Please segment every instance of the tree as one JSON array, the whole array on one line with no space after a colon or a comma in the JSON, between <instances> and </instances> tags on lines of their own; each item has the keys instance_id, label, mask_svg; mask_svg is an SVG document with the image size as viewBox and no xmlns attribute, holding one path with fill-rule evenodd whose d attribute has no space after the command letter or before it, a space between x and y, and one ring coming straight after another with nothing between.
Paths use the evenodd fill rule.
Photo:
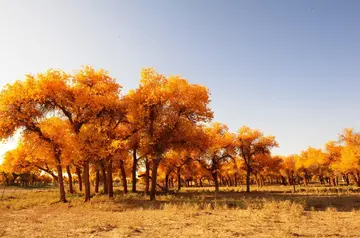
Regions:
<instances>
[{"instance_id":1,"label":"tree","mask_svg":"<svg viewBox=\"0 0 360 238\"><path fill-rule=\"evenodd\" d=\"M144 69L141 74L141 79L139 88L134 91L130 91L128 95L132 97L132 102L129 108L130 115L137 115L137 120L141 129L142 143L144 143L150 156L147 158L152 158L152 177L150 199L155 200L157 180L157 170L159 165L163 158L164 153L174 146L186 143L190 137L191 133L191 128L198 123L209 121L212 117L212 113L208 106L209 100L208 89L202 86L191 84L179 76L170 76L167 78L151 69ZM130 112L135 110L135 113Z\"/></svg>"},{"instance_id":2,"label":"tree","mask_svg":"<svg viewBox=\"0 0 360 238\"><path fill-rule=\"evenodd\" d=\"M308 180L314 175L318 175L320 182L323 183L324 181L324 166L322 166L326 158L326 156L324 152L320 149L316 149L312 147L308 147L308 149L301 152L296 164L298 172L303 178L304 184L306 185L308 184Z\"/></svg>"},{"instance_id":3,"label":"tree","mask_svg":"<svg viewBox=\"0 0 360 238\"><path fill-rule=\"evenodd\" d=\"M337 186L338 185L337 178L337 173L340 172L340 173L342 172L335 169L334 164L338 163L340 161L341 155L342 146L340 145L334 141L330 141L326 143L325 148L326 146L325 158L323 162L323 165L327 167L329 171L330 181L333 185L333 186Z\"/></svg>"},{"instance_id":4,"label":"tree","mask_svg":"<svg viewBox=\"0 0 360 238\"><path fill-rule=\"evenodd\" d=\"M41 142L46 144L51 150L56 163L58 180L60 191L60 201L66 202L65 193L63 182L62 171L61 156L62 152L57 135L52 134L49 124L61 121L51 120L40 121L48 115L52 108L45 106L44 101L46 100L42 91L38 86L37 81L31 76L26 76L25 81L18 81L11 85L7 85L0 93L0 138L5 139L10 137L19 130L35 135L36 135Z\"/></svg>"},{"instance_id":5,"label":"tree","mask_svg":"<svg viewBox=\"0 0 360 238\"><path fill-rule=\"evenodd\" d=\"M245 162L246 176L246 192L250 192L250 178L253 167L253 160L255 155L262 154L270 154L271 148L279 146L277 145L279 144L275 141L275 137L271 136L264 136L261 131L252 129L246 126L244 126L239 129L236 139L236 147L240 155Z\"/></svg>"},{"instance_id":6,"label":"tree","mask_svg":"<svg viewBox=\"0 0 360 238\"><path fill-rule=\"evenodd\" d=\"M218 123L214 123L209 127L205 128L206 142L206 147L202 150L197 159L197 160L211 175L214 182L216 192L219 192L219 183L218 176L222 165L229 162L229 160L232 161L234 154L234 143L235 135L231 133L226 125Z\"/></svg>"},{"instance_id":7,"label":"tree","mask_svg":"<svg viewBox=\"0 0 360 238\"><path fill-rule=\"evenodd\" d=\"M259 154L254 156L253 167L253 173L255 176L255 180L256 178L257 185L262 187L265 183L266 178L268 179L270 183L271 183L280 176L280 172L282 160L283 159L278 156L272 156L269 154Z\"/></svg>"},{"instance_id":8,"label":"tree","mask_svg":"<svg viewBox=\"0 0 360 238\"><path fill-rule=\"evenodd\" d=\"M287 183L291 186L292 184L293 188L294 193L295 192L295 188L296 180L295 182L296 170L296 156L294 155L288 155L290 156L283 157L281 172L287 179L288 181Z\"/></svg>"},{"instance_id":9,"label":"tree","mask_svg":"<svg viewBox=\"0 0 360 238\"><path fill-rule=\"evenodd\" d=\"M34 77L39 83L39 87L44 97L44 105L60 112L64 118L66 118L76 136L79 137L83 126L96 120L104 117L111 118L110 122L116 125L122 120L124 116L121 102L119 96L121 86L104 70L96 70L89 66L86 66L81 69L76 71L72 74L67 74L58 70L50 70L43 74L39 74ZM84 177L85 193L85 201L90 201L90 192L89 169L90 158L83 154L82 159Z\"/></svg>"},{"instance_id":10,"label":"tree","mask_svg":"<svg viewBox=\"0 0 360 238\"><path fill-rule=\"evenodd\" d=\"M168 192L169 182L169 177L171 173L176 173L177 177L177 186L178 184L177 190L180 191L181 187L181 169L192 160L191 150L190 146L186 148L181 148L173 149L169 150L164 156L164 160L162 164L164 168L163 169L165 172L165 192Z\"/></svg>"},{"instance_id":11,"label":"tree","mask_svg":"<svg viewBox=\"0 0 360 238\"><path fill-rule=\"evenodd\" d=\"M338 170L345 174L349 174L353 180L356 186L360 187L360 133L356 133L351 129L345 129L343 133L342 133L339 140L343 143L343 147L341 149L341 153L340 160L334 163L333 168Z\"/></svg>"}]
</instances>

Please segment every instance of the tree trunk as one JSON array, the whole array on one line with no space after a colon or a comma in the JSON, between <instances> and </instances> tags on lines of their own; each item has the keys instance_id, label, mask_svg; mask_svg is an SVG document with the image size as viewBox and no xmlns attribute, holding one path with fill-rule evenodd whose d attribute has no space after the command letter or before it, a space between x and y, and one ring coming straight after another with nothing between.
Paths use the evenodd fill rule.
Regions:
<instances>
[{"instance_id":1,"label":"tree trunk","mask_svg":"<svg viewBox=\"0 0 360 238\"><path fill-rule=\"evenodd\" d=\"M86 161L83 166L83 171L84 175L83 175L85 191L85 202L90 201L91 195L90 191L90 187L89 170L89 163L90 162Z\"/></svg>"},{"instance_id":2,"label":"tree trunk","mask_svg":"<svg viewBox=\"0 0 360 238\"><path fill-rule=\"evenodd\" d=\"M177 190L180 191L181 187L181 168L177 168L177 186L178 186Z\"/></svg>"},{"instance_id":3,"label":"tree trunk","mask_svg":"<svg viewBox=\"0 0 360 238\"><path fill-rule=\"evenodd\" d=\"M307 186L308 185L306 175L306 173L303 178L304 182L304 185Z\"/></svg>"},{"instance_id":4,"label":"tree trunk","mask_svg":"<svg viewBox=\"0 0 360 238\"><path fill-rule=\"evenodd\" d=\"M108 190L107 179L105 166L103 161L101 164L102 179L103 181L103 186L104 194L108 194Z\"/></svg>"},{"instance_id":5,"label":"tree trunk","mask_svg":"<svg viewBox=\"0 0 360 238\"><path fill-rule=\"evenodd\" d=\"M348 187L350 183L349 181L349 177L348 174L346 174L344 175L346 184Z\"/></svg>"},{"instance_id":6,"label":"tree trunk","mask_svg":"<svg viewBox=\"0 0 360 238\"><path fill-rule=\"evenodd\" d=\"M133 152L133 157L132 174L132 192L135 193L136 191L136 187L137 179L136 175L137 169L137 165L138 161L136 153L136 149L134 149Z\"/></svg>"},{"instance_id":7,"label":"tree trunk","mask_svg":"<svg viewBox=\"0 0 360 238\"><path fill-rule=\"evenodd\" d=\"M60 192L60 202L65 202L63 203L67 202L65 195L65 192L63 179L62 168L60 164L58 164L57 167L58 177L57 175L58 179L59 186Z\"/></svg>"},{"instance_id":8,"label":"tree trunk","mask_svg":"<svg viewBox=\"0 0 360 238\"><path fill-rule=\"evenodd\" d=\"M72 176L70 168L69 164L68 166L67 164L66 168L68 176L69 182L69 193L73 194L74 193L73 188L72 180Z\"/></svg>"},{"instance_id":9,"label":"tree trunk","mask_svg":"<svg viewBox=\"0 0 360 238\"><path fill-rule=\"evenodd\" d=\"M99 191L99 184L100 180L99 176L100 177L99 169L97 166L95 174L95 193L98 193Z\"/></svg>"},{"instance_id":10,"label":"tree trunk","mask_svg":"<svg viewBox=\"0 0 360 238\"><path fill-rule=\"evenodd\" d=\"M165 193L168 193L169 189L169 173L166 173L165 180Z\"/></svg>"},{"instance_id":11,"label":"tree trunk","mask_svg":"<svg viewBox=\"0 0 360 238\"><path fill-rule=\"evenodd\" d=\"M285 177L281 176L281 181L282 185L286 185L286 181Z\"/></svg>"},{"instance_id":12,"label":"tree trunk","mask_svg":"<svg viewBox=\"0 0 360 238\"><path fill-rule=\"evenodd\" d=\"M82 180L81 171L80 167L76 166L76 173L78 177L79 189L79 191L82 191Z\"/></svg>"},{"instance_id":13,"label":"tree trunk","mask_svg":"<svg viewBox=\"0 0 360 238\"><path fill-rule=\"evenodd\" d=\"M336 178L334 177L332 178L331 179L332 183L334 187L337 186L336 182Z\"/></svg>"},{"instance_id":14,"label":"tree trunk","mask_svg":"<svg viewBox=\"0 0 360 238\"><path fill-rule=\"evenodd\" d=\"M249 167L248 166L246 173L246 192L249 193L250 191L250 180L251 172Z\"/></svg>"},{"instance_id":15,"label":"tree trunk","mask_svg":"<svg viewBox=\"0 0 360 238\"><path fill-rule=\"evenodd\" d=\"M147 158L146 159L145 164L146 168L145 177L145 194L147 195L149 194L150 180L150 164Z\"/></svg>"},{"instance_id":16,"label":"tree trunk","mask_svg":"<svg viewBox=\"0 0 360 238\"><path fill-rule=\"evenodd\" d=\"M357 173L351 173L351 175L354 181L356 186L359 187L360 187L360 174L359 173L355 174Z\"/></svg>"},{"instance_id":17,"label":"tree trunk","mask_svg":"<svg viewBox=\"0 0 360 238\"><path fill-rule=\"evenodd\" d=\"M124 193L127 194L128 192L127 185L126 174L124 162L123 160L120 160L120 171L123 185Z\"/></svg>"},{"instance_id":18,"label":"tree trunk","mask_svg":"<svg viewBox=\"0 0 360 238\"><path fill-rule=\"evenodd\" d=\"M151 183L150 200L155 200L156 198L156 193L157 177L157 171L160 160L160 159L156 158L153 162L152 174Z\"/></svg>"},{"instance_id":19,"label":"tree trunk","mask_svg":"<svg viewBox=\"0 0 360 238\"><path fill-rule=\"evenodd\" d=\"M218 178L218 174L217 170L215 170L212 172L212 176L214 181L215 188L215 192L219 192L219 185Z\"/></svg>"},{"instance_id":20,"label":"tree trunk","mask_svg":"<svg viewBox=\"0 0 360 238\"><path fill-rule=\"evenodd\" d=\"M113 167L112 158L109 158L107 162L107 175L106 179L107 177L108 194L109 198L113 198L114 195L113 190L113 179L112 172L113 168L111 167Z\"/></svg>"}]
</instances>

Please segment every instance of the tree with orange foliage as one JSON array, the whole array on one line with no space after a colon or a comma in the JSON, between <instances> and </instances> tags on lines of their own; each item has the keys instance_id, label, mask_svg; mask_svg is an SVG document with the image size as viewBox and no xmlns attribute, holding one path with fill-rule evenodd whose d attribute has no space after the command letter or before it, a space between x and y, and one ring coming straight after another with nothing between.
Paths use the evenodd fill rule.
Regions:
<instances>
[{"instance_id":1,"label":"tree with orange foliage","mask_svg":"<svg viewBox=\"0 0 360 238\"><path fill-rule=\"evenodd\" d=\"M254 156L253 167L252 171L255 176L255 178L257 185L261 187L264 186L266 178L268 178L269 182L271 183L279 178L282 159L278 156L272 156L269 154L258 154ZM283 180L282 183L284 182Z\"/></svg>"},{"instance_id":2,"label":"tree with orange foliage","mask_svg":"<svg viewBox=\"0 0 360 238\"><path fill-rule=\"evenodd\" d=\"M244 126L239 129L236 139L236 147L240 156L241 156L245 163L246 177L246 192L250 192L250 179L251 173L253 169L253 161L255 156L261 154L270 154L271 148L279 146L277 145L279 144L275 141L275 137L271 136L264 136L262 132L258 130L255 130L245 126Z\"/></svg>"},{"instance_id":3,"label":"tree with orange foliage","mask_svg":"<svg viewBox=\"0 0 360 238\"><path fill-rule=\"evenodd\" d=\"M157 170L159 165L163 158L163 155L171 148L178 145L186 143L191 137L191 128L198 123L209 121L212 117L212 113L208 106L209 100L208 90L205 87L188 83L188 81L178 76L170 76L167 78L151 69L144 69L141 74L141 80L138 89L128 92L132 98L132 102L129 106L128 112L135 117L141 130L142 142L152 159L152 178L150 199L155 200L156 188Z\"/></svg>"},{"instance_id":4,"label":"tree with orange foliage","mask_svg":"<svg viewBox=\"0 0 360 238\"><path fill-rule=\"evenodd\" d=\"M52 146L53 152L57 161L57 167L60 189L60 201L66 201L63 187L61 156L62 152L60 147L52 138L45 135L39 126L40 120L47 117L50 112L56 113L60 118L65 118L73 133L78 137L82 128L85 124L102 117L121 111L119 101L119 92L120 86L110 77L106 71L102 70L95 71L92 67L87 66L82 69L71 74L68 74L60 70L49 70L44 73L36 75L27 75L25 81L17 81L13 85L9 85L1 92L0 99L0 138L7 138L12 135L19 129L25 129L37 134L42 140ZM81 156L84 168L85 201L90 200L89 166L89 162L85 156ZM122 113L116 113L116 116L122 118Z\"/></svg>"},{"instance_id":5,"label":"tree with orange foliage","mask_svg":"<svg viewBox=\"0 0 360 238\"><path fill-rule=\"evenodd\" d=\"M344 174L349 174L352 179L356 185L356 186L360 187L360 133L356 133L351 129L345 129L340 138L340 140L343 144L341 150L341 154L340 159L333 164L333 168L340 171Z\"/></svg>"},{"instance_id":6,"label":"tree with orange foliage","mask_svg":"<svg viewBox=\"0 0 360 238\"><path fill-rule=\"evenodd\" d=\"M122 105L119 99L119 95L121 86L104 70L96 70L89 66L85 66L83 69L76 71L72 74L67 74L62 71L50 70L43 74L40 74L34 77L39 81L39 84L45 97L45 106L49 107L61 112L63 117L67 119L73 130L76 136L79 136L84 125L100 118L104 117L111 118L108 126L111 128L113 124L117 126L122 119L123 121L124 115ZM89 161L90 158L83 154L82 160L84 176L85 194L85 201L90 200Z\"/></svg>"},{"instance_id":7,"label":"tree with orange foliage","mask_svg":"<svg viewBox=\"0 0 360 238\"><path fill-rule=\"evenodd\" d=\"M211 175L214 182L216 192L219 192L219 172L223 164L229 162L229 160L232 160L235 153L234 148L234 143L235 135L231 133L226 125L218 123L213 123L211 126L204 129L206 143L204 148L198 156L197 160Z\"/></svg>"},{"instance_id":8,"label":"tree with orange foliage","mask_svg":"<svg viewBox=\"0 0 360 238\"><path fill-rule=\"evenodd\" d=\"M290 185L288 186L293 186L293 190L295 193L296 175L296 156L294 155L291 155L283 157L282 166L281 171L280 169L281 174L287 178L287 183Z\"/></svg>"},{"instance_id":9,"label":"tree with orange foliage","mask_svg":"<svg viewBox=\"0 0 360 238\"><path fill-rule=\"evenodd\" d=\"M309 180L314 176L318 176L321 183L325 182L324 181L324 166L322 166L326 158L326 154L320 149L316 149L310 146L307 150L301 151L300 155L296 163L298 173L303 179L304 184L307 185Z\"/></svg>"},{"instance_id":10,"label":"tree with orange foliage","mask_svg":"<svg viewBox=\"0 0 360 238\"><path fill-rule=\"evenodd\" d=\"M332 186L336 186L338 185L337 174L339 172L341 173L341 171L338 171L333 167L333 165L339 162L341 157L341 154L342 146L337 143L334 141L330 141L325 144L326 149L325 160L323 161L323 165L327 167L329 171L330 180L330 184L334 185Z\"/></svg>"},{"instance_id":11,"label":"tree with orange foliage","mask_svg":"<svg viewBox=\"0 0 360 238\"><path fill-rule=\"evenodd\" d=\"M180 191L181 187L181 170L183 166L189 163L193 156L191 154L191 150L190 146L187 148L170 149L164 156L163 167L164 167L165 175L165 192L168 192L169 182L169 177L172 172L176 173L177 177L177 186L178 184L177 190Z\"/></svg>"},{"instance_id":12,"label":"tree with orange foliage","mask_svg":"<svg viewBox=\"0 0 360 238\"><path fill-rule=\"evenodd\" d=\"M61 144L59 144L60 139L54 132L57 126L63 127L65 124L60 125L56 123L53 128L49 125L56 120L43 120L52 110L52 108L45 105L46 98L41 89L39 89L37 82L33 77L27 75L25 81L18 81L11 85L7 85L0 93L0 138L5 139L10 137L20 129L37 137L41 142L46 144L51 150L53 157L56 162L58 180L60 191L60 201L66 202L63 180L61 154L62 156ZM64 131L62 127L60 131ZM55 122L60 122L59 120Z\"/></svg>"}]
</instances>

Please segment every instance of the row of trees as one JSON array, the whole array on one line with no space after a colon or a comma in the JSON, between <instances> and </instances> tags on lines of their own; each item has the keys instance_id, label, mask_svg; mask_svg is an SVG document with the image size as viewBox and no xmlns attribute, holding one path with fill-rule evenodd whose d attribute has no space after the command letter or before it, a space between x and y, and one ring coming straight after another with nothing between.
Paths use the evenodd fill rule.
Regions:
<instances>
[{"instance_id":1,"label":"row of trees","mask_svg":"<svg viewBox=\"0 0 360 238\"><path fill-rule=\"evenodd\" d=\"M103 184L103 192L113 197L113 177L119 174L126 193L128 177L132 182L131 192L136 192L139 178L143 178L146 192L153 201L158 187L166 192L176 181L178 191L182 184L194 184L202 186L205 181L214 185L217 192L220 185L236 185L245 182L249 193L251 183L255 182L259 185L266 183L280 183L292 185L306 183L315 175L323 182L331 181L334 185L339 177L355 181L359 186L359 135L347 129L340 141L328 143L326 152L310 148L299 155L285 157L271 156L271 148L278 146L273 136L266 136L260 131L243 126L236 133L232 133L225 124L211 123L214 114L209 107L209 92L206 87L190 83L179 76L166 77L152 69L142 69L139 87L125 95L121 95L121 86L103 70L96 70L88 66L71 73L51 69L44 73L35 75L27 75L25 79L6 86L0 93L0 138L6 140L19 131L22 136L17 148L6 153L4 162L1 166L1 179L8 183L20 180L24 183L40 183L48 180L48 175L58 183L60 194L60 201L66 202L64 179L68 181L70 194L74 191L73 184L74 179L78 182L80 191L84 190L85 202L91 199L91 181L94 181L94 192L99 192L99 184Z\"/></svg>"}]
</instances>

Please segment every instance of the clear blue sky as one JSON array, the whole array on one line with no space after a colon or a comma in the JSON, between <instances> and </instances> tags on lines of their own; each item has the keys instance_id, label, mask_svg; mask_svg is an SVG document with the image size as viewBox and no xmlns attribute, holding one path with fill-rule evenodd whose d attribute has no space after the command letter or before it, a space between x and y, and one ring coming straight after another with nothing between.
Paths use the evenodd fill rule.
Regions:
<instances>
[{"instance_id":1,"label":"clear blue sky","mask_svg":"<svg viewBox=\"0 0 360 238\"><path fill-rule=\"evenodd\" d=\"M41 72L51 67L71 70L87 64L106 69L124 86L125 91L138 85L140 68L154 67L163 74L180 74L192 82L206 85L211 91L212 107L215 112L215 120L225 123L235 132L242 124L261 129L267 134L275 135L281 147L273 151L277 154L287 154L296 153L308 146L321 147L327 140L335 139L344 127L360 128L360 1L170 1L0 1L0 86L21 78L24 74ZM12 144L0 146L2 154Z\"/></svg>"}]
</instances>

